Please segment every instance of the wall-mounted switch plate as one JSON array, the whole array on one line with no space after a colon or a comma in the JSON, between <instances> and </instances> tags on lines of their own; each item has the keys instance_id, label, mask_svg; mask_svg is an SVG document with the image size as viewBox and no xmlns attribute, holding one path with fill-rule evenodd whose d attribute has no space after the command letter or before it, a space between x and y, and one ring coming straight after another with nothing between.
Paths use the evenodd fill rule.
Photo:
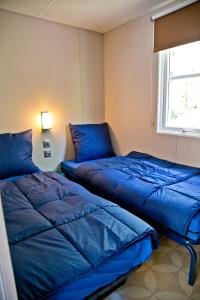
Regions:
<instances>
[{"instance_id":1,"label":"wall-mounted switch plate","mask_svg":"<svg viewBox=\"0 0 200 300\"><path fill-rule=\"evenodd\" d=\"M48 140L43 140L43 148L50 148L50 141Z\"/></svg>"},{"instance_id":2,"label":"wall-mounted switch plate","mask_svg":"<svg viewBox=\"0 0 200 300\"><path fill-rule=\"evenodd\" d=\"M44 157L46 158L51 157L51 150L45 150L44 153Z\"/></svg>"}]
</instances>

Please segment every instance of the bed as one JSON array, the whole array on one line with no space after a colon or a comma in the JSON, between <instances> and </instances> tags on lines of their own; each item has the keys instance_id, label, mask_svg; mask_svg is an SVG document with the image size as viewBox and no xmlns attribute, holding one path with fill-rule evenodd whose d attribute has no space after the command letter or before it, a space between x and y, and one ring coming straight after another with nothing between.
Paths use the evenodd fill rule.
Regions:
<instances>
[{"instance_id":1,"label":"bed","mask_svg":"<svg viewBox=\"0 0 200 300\"><path fill-rule=\"evenodd\" d=\"M150 257L153 247L157 247L157 239L155 231L146 223L112 203L92 194L82 187L53 172L38 172L22 176L7 180L1 180L0 184L6 224L18 294L20 300L43 299L53 300L76 299L84 299L99 289L112 283L132 269L136 268Z\"/></svg>"},{"instance_id":2,"label":"bed","mask_svg":"<svg viewBox=\"0 0 200 300\"><path fill-rule=\"evenodd\" d=\"M71 299L75 300L88 299L99 299L123 283L128 273L135 270L151 256L153 248L157 248L158 242L156 231L145 222L129 213L113 203L92 194L81 186L69 180L55 172L43 172L32 162L32 131L28 130L20 133L8 133L0 134L0 191L11 257L19 300L62 300ZM5 273L2 278L7 278Z\"/></svg>"},{"instance_id":3,"label":"bed","mask_svg":"<svg viewBox=\"0 0 200 300\"><path fill-rule=\"evenodd\" d=\"M61 163L61 168L66 177L78 182L93 192L106 198L153 224L158 230L172 239L185 246L189 251L191 255L191 259L189 275L189 284L193 285L195 281L195 274L197 258L196 253L192 245L196 245L200 243L200 169L182 165L159 159L150 155L134 151L125 156L115 156L86 161L85 162L65 161Z\"/></svg>"}]
</instances>

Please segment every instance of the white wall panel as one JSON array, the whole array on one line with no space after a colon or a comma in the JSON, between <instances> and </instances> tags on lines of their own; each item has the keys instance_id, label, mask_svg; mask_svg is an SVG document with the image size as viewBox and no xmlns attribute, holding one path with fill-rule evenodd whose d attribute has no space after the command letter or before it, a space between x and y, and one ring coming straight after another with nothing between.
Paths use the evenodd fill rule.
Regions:
<instances>
[{"instance_id":1,"label":"white wall panel","mask_svg":"<svg viewBox=\"0 0 200 300\"><path fill-rule=\"evenodd\" d=\"M124 154L132 150L137 150L150 153L165 159L200 166L200 139L182 138L174 136L157 134L155 129L156 125L157 63L157 54L154 54L152 50L153 43L152 38L152 24L150 20L150 16L145 16L118 28L105 35L105 50L104 54L105 58L105 115L112 128L115 146L118 152Z\"/></svg>"},{"instance_id":2,"label":"white wall panel","mask_svg":"<svg viewBox=\"0 0 200 300\"><path fill-rule=\"evenodd\" d=\"M33 129L34 159L37 164L44 170L54 170L64 157L72 157L73 153L69 137L69 132L67 126L69 122L78 123L85 121L100 122L104 121L103 76L103 69L102 65L103 57L103 36L100 34L79 29L68 26L8 12L0 11L0 128L0 132L13 132L22 131L31 128ZM39 121L40 111L51 111L53 118L53 129L48 133L42 135ZM51 141L52 147L52 157L43 159L42 142L43 138L47 138Z\"/></svg>"}]
</instances>

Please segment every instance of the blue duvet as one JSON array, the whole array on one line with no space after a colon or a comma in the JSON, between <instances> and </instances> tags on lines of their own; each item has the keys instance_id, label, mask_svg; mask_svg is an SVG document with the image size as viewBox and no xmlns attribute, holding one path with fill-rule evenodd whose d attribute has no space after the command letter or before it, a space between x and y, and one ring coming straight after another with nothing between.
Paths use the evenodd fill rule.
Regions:
<instances>
[{"instance_id":1,"label":"blue duvet","mask_svg":"<svg viewBox=\"0 0 200 300\"><path fill-rule=\"evenodd\" d=\"M152 246L157 246L157 237L155 232L148 224L112 203L94 195L78 185L53 172L42 173L42 172L32 174L17 178L10 182L0 181L0 185L11 254L19 298L21 300L57 299L61 300L82 299L96 289L108 283L111 278L116 278L122 272L127 272L133 267L141 263L148 258L152 250ZM121 269L119 271L119 261L123 262ZM130 251L136 251L136 256Z\"/></svg>"},{"instance_id":2,"label":"blue duvet","mask_svg":"<svg viewBox=\"0 0 200 300\"><path fill-rule=\"evenodd\" d=\"M145 215L155 221L173 230L183 236L188 238L196 243L200 243L200 169L173 163L150 156L150 155L132 151L129 155L95 160L77 164L65 162L62 163L62 169L65 174L72 177L92 189L97 193L109 199L134 213L135 212Z\"/></svg>"}]
</instances>

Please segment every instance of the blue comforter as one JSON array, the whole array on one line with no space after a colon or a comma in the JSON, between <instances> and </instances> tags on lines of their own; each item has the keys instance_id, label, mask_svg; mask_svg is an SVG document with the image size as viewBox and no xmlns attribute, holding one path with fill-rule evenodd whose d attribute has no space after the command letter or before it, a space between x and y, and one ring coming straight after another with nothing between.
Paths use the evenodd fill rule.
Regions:
<instances>
[{"instance_id":1,"label":"blue comforter","mask_svg":"<svg viewBox=\"0 0 200 300\"><path fill-rule=\"evenodd\" d=\"M20 300L46 299L65 285L70 284L81 277L94 271L127 248L147 236L151 237L153 245L157 246L157 239L155 231L146 223L122 209L115 204L93 195L82 187L53 172L42 173L38 172L10 182L0 181L0 185L11 253L18 292Z\"/></svg>"},{"instance_id":2,"label":"blue comforter","mask_svg":"<svg viewBox=\"0 0 200 300\"><path fill-rule=\"evenodd\" d=\"M145 215L155 221L173 230L183 236L186 236L198 243L200 239L200 169L182 165L159 159L147 154L136 152L132 152L126 156L118 156L111 158L94 160L82 163L77 166L74 171L69 169L69 174L74 172L73 176L88 187L92 187L95 192L117 203L130 211ZM62 169L67 175L67 161L62 163Z\"/></svg>"}]
</instances>

